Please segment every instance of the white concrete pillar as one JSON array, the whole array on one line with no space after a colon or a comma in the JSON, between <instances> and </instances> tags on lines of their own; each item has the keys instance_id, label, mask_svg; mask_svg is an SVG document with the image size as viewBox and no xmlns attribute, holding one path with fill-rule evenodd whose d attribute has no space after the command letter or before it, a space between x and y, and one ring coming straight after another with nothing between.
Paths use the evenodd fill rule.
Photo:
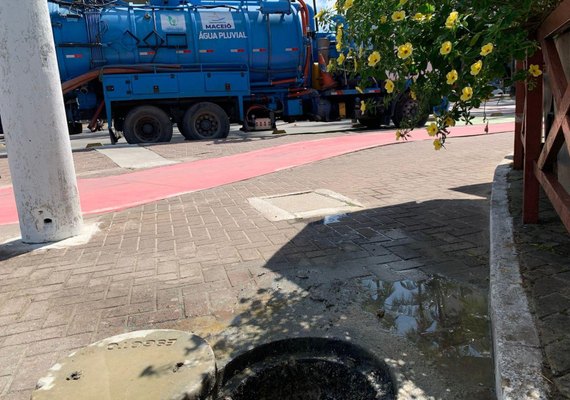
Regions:
<instances>
[{"instance_id":1,"label":"white concrete pillar","mask_svg":"<svg viewBox=\"0 0 570 400\"><path fill-rule=\"evenodd\" d=\"M22 241L29 243L39 243L61 240L79 234L83 223L80 208L76 177L73 163L50 19L46 0L27 0L16 2L1 0L0 5L0 102L0 114L5 134L8 157L18 211Z\"/></svg>"}]
</instances>

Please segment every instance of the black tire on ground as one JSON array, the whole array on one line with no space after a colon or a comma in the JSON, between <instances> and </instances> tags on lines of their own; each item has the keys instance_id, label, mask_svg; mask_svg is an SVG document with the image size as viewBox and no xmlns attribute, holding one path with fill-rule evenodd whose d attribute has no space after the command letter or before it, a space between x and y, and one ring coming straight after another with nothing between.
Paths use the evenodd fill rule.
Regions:
<instances>
[{"instance_id":1,"label":"black tire on ground","mask_svg":"<svg viewBox=\"0 0 570 400\"><path fill-rule=\"evenodd\" d=\"M79 122L68 122L68 131L69 135L73 135L80 134L83 132L83 125Z\"/></svg>"},{"instance_id":2,"label":"black tire on ground","mask_svg":"<svg viewBox=\"0 0 570 400\"><path fill-rule=\"evenodd\" d=\"M150 106L139 106L129 111L125 118L123 128L123 135L129 144L169 142L171 140L173 132L173 125L167 113L158 107Z\"/></svg>"},{"instance_id":3,"label":"black tire on ground","mask_svg":"<svg viewBox=\"0 0 570 400\"><path fill-rule=\"evenodd\" d=\"M359 118L358 121L359 123L369 129L378 129L382 125L380 120L375 118Z\"/></svg>"},{"instance_id":4,"label":"black tire on ground","mask_svg":"<svg viewBox=\"0 0 570 400\"><path fill-rule=\"evenodd\" d=\"M417 120L416 127L420 128L425 126L429 118L429 113L426 112L425 114L424 112L418 121Z\"/></svg>"},{"instance_id":5,"label":"black tire on ground","mask_svg":"<svg viewBox=\"0 0 570 400\"><path fill-rule=\"evenodd\" d=\"M398 103L395 108L392 120L396 128L406 127L423 127L429 118L429 113L421 111L418 102L408 97L403 97Z\"/></svg>"},{"instance_id":6,"label":"black tire on ground","mask_svg":"<svg viewBox=\"0 0 570 400\"><path fill-rule=\"evenodd\" d=\"M182 122L178 122L177 125L179 131L185 139L186 140L194 140L185 129L183 124Z\"/></svg>"},{"instance_id":7,"label":"black tire on ground","mask_svg":"<svg viewBox=\"0 0 570 400\"><path fill-rule=\"evenodd\" d=\"M225 138L229 135L230 124L228 116L222 107L216 104L208 102L202 102L196 104L186 111L180 129L185 138L191 140L201 140Z\"/></svg>"}]
</instances>

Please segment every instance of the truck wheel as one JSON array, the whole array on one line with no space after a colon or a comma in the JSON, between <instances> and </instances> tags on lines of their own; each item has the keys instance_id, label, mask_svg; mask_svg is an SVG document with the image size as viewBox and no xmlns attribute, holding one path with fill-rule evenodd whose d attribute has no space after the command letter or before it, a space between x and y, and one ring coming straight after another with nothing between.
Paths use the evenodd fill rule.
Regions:
<instances>
[{"instance_id":1,"label":"truck wheel","mask_svg":"<svg viewBox=\"0 0 570 400\"><path fill-rule=\"evenodd\" d=\"M199 140L224 138L228 136L230 127L229 119L226 113L221 107L216 104L208 102L202 102L193 106L185 113L180 131L188 140Z\"/></svg>"},{"instance_id":2,"label":"truck wheel","mask_svg":"<svg viewBox=\"0 0 570 400\"><path fill-rule=\"evenodd\" d=\"M407 97L405 97L399 101L395 108L392 120L396 128L407 127L421 127L425 125L429 116L429 113L421 112L419 105L416 101Z\"/></svg>"},{"instance_id":3,"label":"truck wheel","mask_svg":"<svg viewBox=\"0 0 570 400\"><path fill-rule=\"evenodd\" d=\"M73 135L80 134L83 132L83 126L81 123L77 122L68 122L68 131L69 135Z\"/></svg>"},{"instance_id":4,"label":"truck wheel","mask_svg":"<svg viewBox=\"0 0 570 400\"><path fill-rule=\"evenodd\" d=\"M173 127L169 116L162 109L152 106L140 106L133 109L126 115L123 128L123 134L127 142L131 144L168 142L172 139Z\"/></svg>"},{"instance_id":5,"label":"truck wheel","mask_svg":"<svg viewBox=\"0 0 570 400\"><path fill-rule=\"evenodd\" d=\"M186 140L193 140L185 129L183 124L182 122L178 122L177 125L179 131L185 139Z\"/></svg>"},{"instance_id":6,"label":"truck wheel","mask_svg":"<svg viewBox=\"0 0 570 400\"><path fill-rule=\"evenodd\" d=\"M377 129L381 127L381 120L377 118L359 118L358 121L359 123L369 129Z\"/></svg>"}]
</instances>

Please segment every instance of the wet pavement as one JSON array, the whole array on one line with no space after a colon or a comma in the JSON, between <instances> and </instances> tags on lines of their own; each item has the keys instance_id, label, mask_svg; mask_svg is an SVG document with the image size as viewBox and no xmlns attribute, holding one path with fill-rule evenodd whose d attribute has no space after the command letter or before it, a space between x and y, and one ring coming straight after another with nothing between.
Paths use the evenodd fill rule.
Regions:
<instances>
[{"instance_id":1,"label":"wet pavement","mask_svg":"<svg viewBox=\"0 0 570 400\"><path fill-rule=\"evenodd\" d=\"M90 218L100 229L85 243L63 248L42 248L26 253L14 253L0 247L0 392L3 400L27 399L37 380L58 358L101 338L138 329L161 328L188 330L204 337L212 345L220 367L253 346L288 337L323 336L346 340L362 346L390 365L397 377L399 399L492 399L494 386L490 351L489 324L485 300L488 287L488 228L489 198L494 168L512 148L512 133L449 139L447 150L435 152L430 142L406 143L360 151L255 178ZM330 217L270 221L249 205L248 198L327 189L360 202L364 210ZM212 154L234 154L268 145L263 139L214 145L202 143L156 147L168 159L208 151ZM3 238L10 239L13 227L2 227ZM82 157L90 153L75 153L76 162L82 169Z\"/></svg>"},{"instance_id":2,"label":"wet pavement","mask_svg":"<svg viewBox=\"0 0 570 400\"><path fill-rule=\"evenodd\" d=\"M412 342L421 350L423 355L432 360L436 368L464 385L479 386L481 392L493 393L493 370L491 334L486 291L466 286L436 276L424 281L407 280L395 282L386 282L370 278L364 279L362 283L370 292L370 300L364 303L365 309L378 317L382 327Z\"/></svg>"}]
</instances>

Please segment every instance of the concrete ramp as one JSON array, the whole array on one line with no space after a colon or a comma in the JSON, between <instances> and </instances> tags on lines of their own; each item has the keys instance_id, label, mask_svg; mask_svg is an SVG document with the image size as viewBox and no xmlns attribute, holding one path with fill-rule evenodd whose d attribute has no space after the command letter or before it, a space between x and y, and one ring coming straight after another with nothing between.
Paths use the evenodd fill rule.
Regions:
<instances>
[{"instance_id":1,"label":"concrete ramp","mask_svg":"<svg viewBox=\"0 0 570 400\"><path fill-rule=\"evenodd\" d=\"M100 153L108 157L120 167L128 169L141 169L176 164L177 162L163 158L163 157L148 149L137 145L115 145L111 147L106 147L95 149Z\"/></svg>"}]
</instances>

